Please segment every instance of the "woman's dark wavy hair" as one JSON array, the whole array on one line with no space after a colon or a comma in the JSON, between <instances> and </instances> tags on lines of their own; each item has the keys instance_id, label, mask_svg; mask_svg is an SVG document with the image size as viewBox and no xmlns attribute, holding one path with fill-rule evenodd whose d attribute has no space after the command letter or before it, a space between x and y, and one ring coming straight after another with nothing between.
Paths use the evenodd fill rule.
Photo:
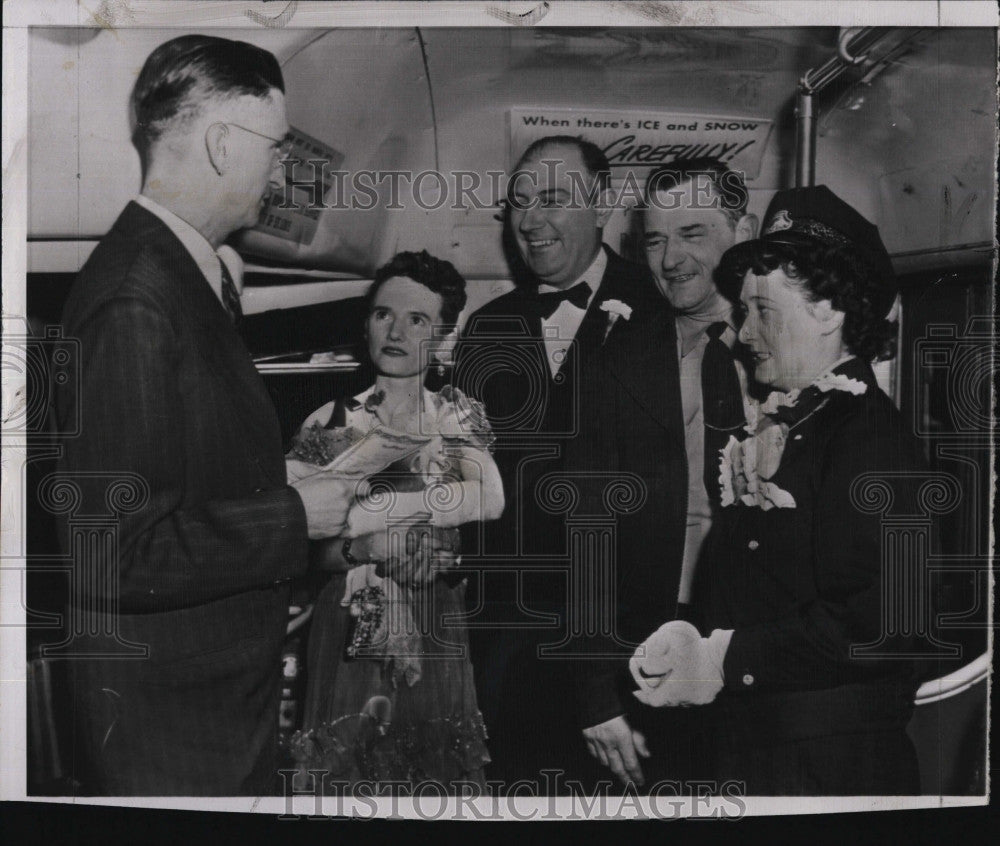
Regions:
<instances>
[{"instance_id":1,"label":"woman's dark wavy hair","mask_svg":"<svg viewBox=\"0 0 1000 846\"><path fill-rule=\"evenodd\" d=\"M811 302L829 300L834 309L844 313L843 340L849 352L867 361L891 359L895 355L898 324L885 319L885 297L876 294L885 290L885 280L879 279L878 262L869 261L855 246L830 245L811 240L793 243L765 239L735 246L728 259L724 256L719 280L722 291L732 302L738 302L741 285L747 270L762 276L780 268Z\"/></svg>"},{"instance_id":2,"label":"woman's dark wavy hair","mask_svg":"<svg viewBox=\"0 0 1000 846\"><path fill-rule=\"evenodd\" d=\"M365 298L366 314L370 314L379 289L388 280L395 277L406 277L422 285L442 297L441 314L442 325L450 332L455 326L458 318L467 301L465 280L450 262L434 257L424 250L420 252L400 252L375 272L373 284L369 288Z\"/></svg>"}]
</instances>

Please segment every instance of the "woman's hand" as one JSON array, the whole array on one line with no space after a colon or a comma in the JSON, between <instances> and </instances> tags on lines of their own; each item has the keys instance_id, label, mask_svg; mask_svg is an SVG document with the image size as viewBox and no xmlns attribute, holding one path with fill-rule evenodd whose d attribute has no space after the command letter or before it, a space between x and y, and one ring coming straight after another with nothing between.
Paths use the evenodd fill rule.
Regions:
<instances>
[{"instance_id":1,"label":"woman's hand","mask_svg":"<svg viewBox=\"0 0 1000 846\"><path fill-rule=\"evenodd\" d=\"M310 567L316 570L329 573L346 572L355 566L344 557L343 550L345 539L337 537L318 541L311 541L310 546Z\"/></svg>"},{"instance_id":2,"label":"woman's hand","mask_svg":"<svg viewBox=\"0 0 1000 846\"><path fill-rule=\"evenodd\" d=\"M384 531L362 535L351 542L351 555L358 563L376 562L376 575L391 578L400 585L412 587L422 587L431 583L438 573L456 566L459 560L460 536L457 530L438 528L425 523L407 526L389 527Z\"/></svg>"},{"instance_id":3,"label":"woman's hand","mask_svg":"<svg viewBox=\"0 0 1000 846\"><path fill-rule=\"evenodd\" d=\"M646 782L639 758L651 758L645 737L642 733L632 728L625 716L621 715L612 718L600 724L584 729L583 734L589 753L603 765L609 767L621 783L626 786L633 782L641 786Z\"/></svg>"},{"instance_id":4,"label":"woman's hand","mask_svg":"<svg viewBox=\"0 0 1000 846\"><path fill-rule=\"evenodd\" d=\"M401 559L394 572L386 573L399 584L419 588L431 584L439 572L453 568L459 562L460 536L457 529L443 529L426 524L419 524L408 529L405 537L406 555Z\"/></svg>"}]
</instances>

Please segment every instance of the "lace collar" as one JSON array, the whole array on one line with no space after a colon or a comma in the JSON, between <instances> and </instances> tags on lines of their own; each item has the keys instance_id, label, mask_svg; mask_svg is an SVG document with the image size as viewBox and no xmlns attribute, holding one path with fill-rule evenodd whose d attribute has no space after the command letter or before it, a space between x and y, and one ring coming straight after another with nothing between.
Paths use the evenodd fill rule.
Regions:
<instances>
[{"instance_id":1,"label":"lace collar","mask_svg":"<svg viewBox=\"0 0 1000 846\"><path fill-rule=\"evenodd\" d=\"M808 387L787 392L773 391L759 407L759 412L791 427L796 426L825 405L831 392L843 392L857 396L864 395L875 381L870 366L854 355L842 360L819 376ZM748 421L748 431L757 431L757 421Z\"/></svg>"}]
</instances>

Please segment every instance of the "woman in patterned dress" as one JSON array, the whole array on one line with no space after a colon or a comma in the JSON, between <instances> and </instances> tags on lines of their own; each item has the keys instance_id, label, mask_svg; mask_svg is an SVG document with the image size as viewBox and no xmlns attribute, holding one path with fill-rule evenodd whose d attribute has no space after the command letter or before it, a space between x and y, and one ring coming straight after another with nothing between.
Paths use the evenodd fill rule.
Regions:
<instances>
[{"instance_id":1,"label":"woman in patterned dress","mask_svg":"<svg viewBox=\"0 0 1000 846\"><path fill-rule=\"evenodd\" d=\"M377 375L375 384L358 396L327 403L305 420L288 463L290 477L317 470L305 461L323 464L348 450L397 451L399 457L359 481L344 533L323 552L334 574L316 601L309 642L304 727L293 739L292 750L302 770L325 770L336 787L349 791L360 781L418 783L429 779L455 788L457 781L484 784L483 767L488 761L485 730L476 700L466 631L459 618L465 613L465 581L455 569L458 525L472 521L497 519L504 505L501 481L489 450L493 439L481 405L448 386L434 394L423 387L436 326L452 332L466 298L464 281L451 264L423 253L400 253L377 272L367 298L366 339Z\"/></svg>"}]
</instances>

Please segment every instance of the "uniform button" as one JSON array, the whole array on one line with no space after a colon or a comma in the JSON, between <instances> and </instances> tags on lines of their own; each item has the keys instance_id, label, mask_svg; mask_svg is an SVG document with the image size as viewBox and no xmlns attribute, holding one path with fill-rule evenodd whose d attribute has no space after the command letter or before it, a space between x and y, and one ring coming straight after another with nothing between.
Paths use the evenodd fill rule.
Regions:
<instances>
[{"instance_id":1,"label":"uniform button","mask_svg":"<svg viewBox=\"0 0 1000 846\"><path fill-rule=\"evenodd\" d=\"M802 439L802 435L800 434L796 434L793 439L796 440L800 440Z\"/></svg>"},{"instance_id":2,"label":"uniform button","mask_svg":"<svg viewBox=\"0 0 1000 846\"><path fill-rule=\"evenodd\" d=\"M748 548L752 551L756 551L759 547L759 542L756 540L750 540L748 543Z\"/></svg>"},{"instance_id":3,"label":"uniform button","mask_svg":"<svg viewBox=\"0 0 1000 846\"><path fill-rule=\"evenodd\" d=\"M742 677L742 681L745 686L752 686L755 680L752 674L747 673Z\"/></svg>"}]
</instances>

